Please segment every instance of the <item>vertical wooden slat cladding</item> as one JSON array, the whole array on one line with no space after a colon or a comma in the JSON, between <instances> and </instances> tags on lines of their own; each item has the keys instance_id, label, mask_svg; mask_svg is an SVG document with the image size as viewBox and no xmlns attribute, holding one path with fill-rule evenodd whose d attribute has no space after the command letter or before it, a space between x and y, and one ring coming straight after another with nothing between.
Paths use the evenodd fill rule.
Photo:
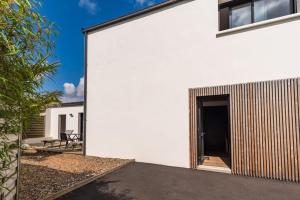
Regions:
<instances>
[{"instance_id":1,"label":"vertical wooden slat cladding","mask_svg":"<svg viewBox=\"0 0 300 200\"><path fill-rule=\"evenodd\" d=\"M233 174L270 178L282 180L296 181L300 181L300 108L300 78L289 79L250 83L215 87L195 88L189 90L190 126L190 160L191 168L197 168L197 97L204 96L222 95L224 94L229 95L229 102L231 142L231 168Z\"/></svg>"},{"instance_id":2,"label":"vertical wooden slat cladding","mask_svg":"<svg viewBox=\"0 0 300 200\"><path fill-rule=\"evenodd\" d=\"M237 139L236 135L234 131L236 128L236 124L234 120L233 122L233 117L230 117L230 123L231 141L231 166L234 167L236 166L237 159L236 150L237 143ZM230 94L231 92L230 100L228 101L232 102L230 104L230 113L234 116L236 115L236 103L235 98L236 94L233 89L233 86L230 86L229 91ZM237 170L232 170L235 171Z\"/></svg>"},{"instance_id":3,"label":"vertical wooden slat cladding","mask_svg":"<svg viewBox=\"0 0 300 200\"><path fill-rule=\"evenodd\" d=\"M191 158L190 162L191 164L191 168L196 168L197 165L195 163L197 160L196 156L197 156L196 152L195 151L197 150L196 139L197 135L194 129L195 129L196 124L194 119L196 118L196 99L194 95L195 90L190 90L190 95L189 93L190 99L190 154Z\"/></svg>"},{"instance_id":4,"label":"vertical wooden slat cladding","mask_svg":"<svg viewBox=\"0 0 300 200\"><path fill-rule=\"evenodd\" d=\"M299 92L299 79L295 80L294 81L294 88L295 94L294 98L295 102L295 129L296 135L295 133L296 138L295 143L295 160L297 164L296 167L297 165L296 169L300 169L300 151L299 134L300 134L299 127ZM298 181L300 180L300 172L297 170L296 171L296 176L295 180Z\"/></svg>"}]
</instances>

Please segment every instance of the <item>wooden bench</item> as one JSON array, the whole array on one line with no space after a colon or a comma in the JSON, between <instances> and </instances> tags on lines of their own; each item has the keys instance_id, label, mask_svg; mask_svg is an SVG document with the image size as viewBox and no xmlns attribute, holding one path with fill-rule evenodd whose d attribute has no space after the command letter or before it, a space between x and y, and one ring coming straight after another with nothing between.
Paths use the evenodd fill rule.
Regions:
<instances>
[{"instance_id":1,"label":"wooden bench","mask_svg":"<svg viewBox=\"0 0 300 200\"><path fill-rule=\"evenodd\" d=\"M51 144L52 148L53 147L55 142L60 142L60 139L46 139L42 140L42 141L45 147L47 143Z\"/></svg>"}]
</instances>

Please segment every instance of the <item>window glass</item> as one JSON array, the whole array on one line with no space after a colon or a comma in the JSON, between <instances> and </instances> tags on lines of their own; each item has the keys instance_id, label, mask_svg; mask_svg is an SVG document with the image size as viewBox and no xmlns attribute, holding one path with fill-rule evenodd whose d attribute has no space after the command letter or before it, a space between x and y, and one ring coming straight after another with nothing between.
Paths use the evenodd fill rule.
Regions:
<instances>
[{"instance_id":1,"label":"window glass","mask_svg":"<svg viewBox=\"0 0 300 200\"><path fill-rule=\"evenodd\" d=\"M243 4L238 6L232 7L231 12L229 17L230 27L231 28L232 28L248 24L250 24L252 20L251 19L251 3L246 3L248 4Z\"/></svg>"},{"instance_id":2,"label":"window glass","mask_svg":"<svg viewBox=\"0 0 300 200\"><path fill-rule=\"evenodd\" d=\"M219 16L220 20L219 25L219 30L224 30L249 24L279 17L285 16L291 14L295 12L300 12L300 0L249 0L245 1L233 0L218 0L222 3L219 8Z\"/></svg>"},{"instance_id":3,"label":"window glass","mask_svg":"<svg viewBox=\"0 0 300 200\"><path fill-rule=\"evenodd\" d=\"M287 15L291 13L291 1L289 0L255 0L254 3L254 22L257 22L282 16Z\"/></svg>"}]
</instances>

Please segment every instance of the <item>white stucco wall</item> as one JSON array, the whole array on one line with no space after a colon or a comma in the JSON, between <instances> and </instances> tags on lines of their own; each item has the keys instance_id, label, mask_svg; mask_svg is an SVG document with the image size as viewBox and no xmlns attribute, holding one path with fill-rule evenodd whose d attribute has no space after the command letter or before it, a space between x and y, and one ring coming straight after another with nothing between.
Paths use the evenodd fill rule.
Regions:
<instances>
[{"instance_id":1,"label":"white stucco wall","mask_svg":"<svg viewBox=\"0 0 300 200\"><path fill-rule=\"evenodd\" d=\"M189 88L267 80L296 77L300 77L299 56L300 20L295 20L280 24L260 28L216 38L218 30L218 0L195 0L163 11L103 30L93 32L88 34L88 52L87 61L88 65L87 82L87 155L127 158L134 158L138 161L184 167L189 167L189 109L188 92Z\"/></svg>"},{"instance_id":2,"label":"white stucco wall","mask_svg":"<svg viewBox=\"0 0 300 200\"><path fill-rule=\"evenodd\" d=\"M58 129L59 123L58 125L59 119L59 115L66 115L66 130L74 130L74 133L78 133L79 121L79 113L83 113L83 106L75 106L73 107L65 107L49 108L46 110L45 129L45 137L51 137L55 139L59 138ZM72 118L70 114L74 115L73 116Z\"/></svg>"}]
</instances>

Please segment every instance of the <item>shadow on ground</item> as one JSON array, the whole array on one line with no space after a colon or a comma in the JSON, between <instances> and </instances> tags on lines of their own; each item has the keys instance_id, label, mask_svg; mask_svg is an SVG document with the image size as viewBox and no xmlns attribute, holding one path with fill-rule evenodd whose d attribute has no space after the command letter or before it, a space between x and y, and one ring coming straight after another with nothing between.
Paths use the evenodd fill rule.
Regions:
<instances>
[{"instance_id":1,"label":"shadow on ground","mask_svg":"<svg viewBox=\"0 0 300 200\"><path fill-rule=\"evenodd\" d=\"M119 170L107 175L58 199L61 200L134 200L222 200L299 200L300 194L300 184L296 183L240 176L180 168L141 163L137 163L126 166Z\"/></svg>"},{"instance_id":2,"label":"shadow on ground","mask_svg":"<svg viewBox=\"0 0 300 200\"><path fill-rule=\"evenodd\" d=\"M71 193L63 196L57 199L58 200L70 199L77 200L82 199L85 194L87 194L86 199L92 199L111 200L134 200L134 198L130 196L130 191L129 189L125 189L121 191L117 189L112 188L109 186L115 184L119 181L102 181L98 180L94 182L97 184L89 184L85 186L84 190L79 193L83 194L75 198Z\"/></svg>"}]
</instances>

